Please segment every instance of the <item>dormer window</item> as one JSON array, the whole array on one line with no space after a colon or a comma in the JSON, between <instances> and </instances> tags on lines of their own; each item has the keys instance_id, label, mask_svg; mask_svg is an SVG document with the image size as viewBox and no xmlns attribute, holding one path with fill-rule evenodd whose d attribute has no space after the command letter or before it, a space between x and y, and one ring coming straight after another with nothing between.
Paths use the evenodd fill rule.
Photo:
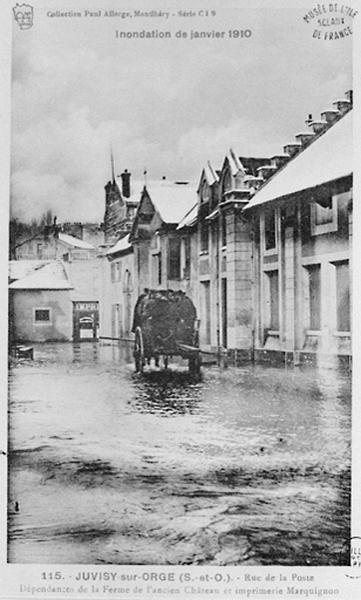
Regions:
<instances>
[{"instance_id":1,"label":"dormer window","mask_svg":"<svg viewBox=\"0 0 361 600\"><path fill-rule=\"evenodd\" d=\"M222 185L222 194L223 194L228 191L232 188L232 178L231 173L229 169L228 168L224 175Z\"/></svg>"},{"instance_id":2,"label":"dormer window","mask_svg":"<svg viewBox=\"0 0 361 600\"><path fill-rule=\"evenodd\" d=\"M311 205L311 235L319 235L331 232L337 231L337 196L330 196L321 202L314 201Z\"/></svg>"},{"instance_id":3,"label":"dormer window","mask_svg":"<svg viewBox=\"0 0 361 600\"><path fill-rule=\"evenodd\" d=\"M209 201L211 197L211 191L207 181L204 181L202 185L201 192L201 203L205 203Z\"/></svg>"}]
</instances>

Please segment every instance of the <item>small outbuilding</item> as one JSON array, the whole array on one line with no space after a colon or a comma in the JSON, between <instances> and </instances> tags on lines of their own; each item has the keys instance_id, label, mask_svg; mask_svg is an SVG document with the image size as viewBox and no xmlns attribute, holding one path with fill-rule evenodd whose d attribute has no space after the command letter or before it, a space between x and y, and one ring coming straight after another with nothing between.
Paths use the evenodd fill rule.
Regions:
<instances>
[{"instance_id":1,"label":"small outbuilding","mask_svg":"<svg viewBox=\"0 0 361 600\"><path fill-rule=\"evenodd\" d=\"M47 261L49 262L36 264L33 269L24 276L12 281L9 286L9 323L11 343L26 342L67 341L72 340L72 321L73 307L70 292L73 288L68 277L62 261ZM15 269L9 276L13 279ZM14 261L19 266L19 261Z\"/></svg>"}]
</instances>

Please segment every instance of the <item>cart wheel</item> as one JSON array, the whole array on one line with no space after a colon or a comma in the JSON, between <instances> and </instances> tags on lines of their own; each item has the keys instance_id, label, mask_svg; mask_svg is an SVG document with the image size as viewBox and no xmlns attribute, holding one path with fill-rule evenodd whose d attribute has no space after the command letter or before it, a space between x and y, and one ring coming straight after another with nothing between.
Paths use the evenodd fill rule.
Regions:
<instances>
[{"instance_id":1,"label":"cart wheel","mask_svg":"<svg viewBox=\"0 0 361 600\"><path fill-rule=\"evenodd\" d=\"M163 356L164 369L167 370L168 368L168 356L166 355Z\"/></svg>"},{"instance_id":2,"label":"cart wheel","mask_svg":"<svg viewBox=\"0 0 361 600\"><path fill-rule=\"evenodd\" d=\"M135 368L136 372L142 373L144 366L144 353L143 338L141 328L137 326L135 333L134 356L135 364Z\"/></svg>"},{"instance_id":3,"label":"cart wheel","mask_svg":"<svg viewBox=\"0 0 361 600\"><path fill-rule=\"evenodd\" d=\"M200 374L201 364L201 359L199 351L195 356L191 356L188 361L189 371L190 373L194 375L198 375Z\"/></svg>"}]
</instances>

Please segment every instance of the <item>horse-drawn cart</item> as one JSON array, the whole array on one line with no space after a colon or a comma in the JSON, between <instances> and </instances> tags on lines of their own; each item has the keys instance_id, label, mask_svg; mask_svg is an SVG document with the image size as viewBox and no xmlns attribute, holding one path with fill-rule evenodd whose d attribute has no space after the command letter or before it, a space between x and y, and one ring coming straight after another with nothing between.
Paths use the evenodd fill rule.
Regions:
<instances>
[{"instance_id":1,"label":"horse-drawn cart","mask_svg":"<svg viewBox=\"0 0 361 600\"><path fill-rule=\"evenodd\" d=\"M168 290L146 290L138 299L134 310L133 331L135 335L134 352L135 368L137 372L143 372L144 367L153 358L157 367L162 356L164 369L168 367L168 359L174 356L179 356L188 359L189 371L195 374L200 373L201 360L199 346L199 322L197 318L196 310L192 302L183 292Z\"/></svg>"}]
</instances>

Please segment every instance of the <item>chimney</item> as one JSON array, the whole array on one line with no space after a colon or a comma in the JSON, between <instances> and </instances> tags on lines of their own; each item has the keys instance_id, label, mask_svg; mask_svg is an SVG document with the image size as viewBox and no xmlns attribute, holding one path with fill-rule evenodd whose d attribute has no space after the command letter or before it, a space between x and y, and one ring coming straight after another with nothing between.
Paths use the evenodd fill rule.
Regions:
<instances>
[{"instance_id":1,"label":"chimney","mask_svg":"<svg viewBox=\"0 0 361 600\"><path fill-rule=\"evenodd\" d=\"M257 168L258 176L265 180L269 178L277 169L277 167L273 165L264 165Z\"/></svg>"},{"instance_id":2,"label":"chimney","mask_svg":"<svg viewBox=\"0 0 361 600\"><path fill-rule=\"evenodd\" d=\"M312 140L315 136L315 133L311 132L301 132L295 135L296 141L302 145L304 147L308 145Z\"/></svg>"},{"instance_id":3,"label":"chimney","mask_svg":"<svg viewBox=\"0 0 361 600\"><path fill-rule=\"evenodd\" d=\"M322 112L321 113L321 118L327 122L329 124L333 124L337 119L340 114L338 110L334 110L332 109L330 110L326 110Z\"/></svg>"},{"instance_id":4,"label":"chimney","mask_svg":"<svg viewBox=\"0 0 361 600\"><path fill-rule=\"evenodd\" d=\"M345 96L348 101L349 101L352 106L353 102L353 91L352 89L345 92Z\"/></svg>"},{"instance_id":5,"label":"chimney","mask_svg":"<svg viewBox=\"0 0 361 600\"><path fill-rule=\"evenodd\" d=\"M328 124L327 121L321 120L319 121L313 121L310 125L313 131L316 135L320 133L328 128Z\"/></svg>"},{"instance_id":6,"label":"chimney","mask_svg":"<svg viewBox=\"0 0 361 600\"><path fill-rule=\"evenodd\" d=\"M346 99L342 99L340 100L336 100L333 102L333 106L335 106L335 109L339 111L341 114L345 114L352 106L350 101Z\"/></svg>"},{"instance_id":7,"label":"chimney","mask_svg":"<svg viewBox=\"0 0 361 600\"><path fill-rule=\"evenodd\" d=\"M283 147L284 153L284 154L288 154L291 158L292 157L296 154L302 149L302 145L299 143L289 143L291 144L287 144Z\"/></svg>"},{"instance_id":8,"label":"chimney","mask_svg":"<svg viewBox=\"0 0 361 600\"><path fill-rule=\"evenodd\" d=\"M290 159L290 155L288 154L278 154L280 155L275 155L272 157L271 158L271 164L278 169L278 168L282 166Z\"/></svg>"},{"instance_id":9,"label":"chimney","mask_svg":"<svg viewBox=\"0 0 361 600\"><path fill-rule=\"evenodd\" d=\"M131 173L129 173L126 168L125 171L121 174L122 184L122 194L125 198L129 198L130 196L130 181Z\"/></svg>"},{"instance_id":10,"label":"chimney","mask_svg":"<svg viewBox=\"0 0 361 600\"><path fill-rule=\"evenodd\" d=\"M60 228L57 224L57 216L54 216L53 221L53 234L55 239L58 239L59 237L59 232Z\"/></svg>"}]
</instances>

